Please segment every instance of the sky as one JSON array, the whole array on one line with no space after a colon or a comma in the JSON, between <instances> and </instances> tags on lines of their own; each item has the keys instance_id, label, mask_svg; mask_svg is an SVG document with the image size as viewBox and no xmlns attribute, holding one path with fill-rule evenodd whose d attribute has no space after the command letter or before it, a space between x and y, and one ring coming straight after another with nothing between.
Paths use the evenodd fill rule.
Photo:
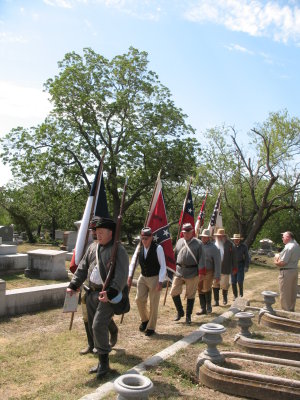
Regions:
<instances>
[{"instance_id":1,"label":"sky","mask_svg":"<svg viewBox=\"0 0 300 400\"><path fill-rule=\"evenodd\" d=\"M176 105L188 115L187 121L196 129L196 134L200 141L204 140L203 133L208 128L224 125L234 126L243 142L247 144L247 132L257 123L263 122L271 112L287 109L291 116L299 117L300 75L300 1L259 0L88 0L0 0L0 138L17 126L30 127L40 124L52 109L42 85L58 73L57 63L69 52L82 53L83 48L88 47L109 59L127 52L130 46L148 52L149 68L157 73L161 82L170 89ZM6 184L11 177L9 168L0 164L0 185Z\"/></svg>"}]
</instances>

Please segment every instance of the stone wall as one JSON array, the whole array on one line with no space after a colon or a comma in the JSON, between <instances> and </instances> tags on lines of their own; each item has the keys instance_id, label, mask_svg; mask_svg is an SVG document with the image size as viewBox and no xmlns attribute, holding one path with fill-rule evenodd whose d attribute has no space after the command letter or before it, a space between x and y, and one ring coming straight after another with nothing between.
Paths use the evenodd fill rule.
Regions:
<instances>
[{"instance_id":1,"label":"stone wall","mask_svg":"<svg viewBox=\"0 0 300 400\"><path fill-rule=\"evenodd\" d=\"M0 317L17 315L35 312L51 308L59 307L63 307L65 297L66 289L70 282L48 285L38 286L26 288L10 290L6 290L6 282L0 279Z\"/></svg>"}]
</instances>

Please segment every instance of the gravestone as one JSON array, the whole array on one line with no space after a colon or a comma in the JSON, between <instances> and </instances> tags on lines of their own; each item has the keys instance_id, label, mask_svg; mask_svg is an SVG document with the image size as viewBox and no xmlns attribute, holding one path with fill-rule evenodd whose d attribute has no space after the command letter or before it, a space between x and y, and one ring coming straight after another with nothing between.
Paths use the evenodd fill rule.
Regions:
<instances>
[{"instance_id":1,"label":"gravestone","mask_svg":"<svg viewBox=\"0 0 300 400\"><path fill-rule=\"evenodd\" d=\"M55 230L55 239L58 240L62 240L63 242L64 232L65 231L59 230Z\"/></svg>"},{"instance_id":2,"label":"gravestone","mask_svg":"<svg viewBox=\"0 0 300 400\"><path fill-rule=\"evenodd\" d=\"M27 266L28 258L27 254L17 254L17 244L0 244L0 274L4 274L23 271Z\"/></svg>"},{"instance_id":3,"label":"gravestone","mask_svg":"<svg viewBox=\"0 0 300 400\"><path fill-rule=\"evenodd\" d=\"M57 250L37 249L38 250L28 251L28 267L25 271L25 275L26 277L42 279L63 280L68 278L68 274L65 267L66 251Z\"/></svg>"},{"instance_id":4,"label":"gravestone","mask_svg":"<svg viewBox=\"0 0 300 400\"><path fill-rule=\"evenodd\" d=\"M2 238L2 243L7 244L13 244L13 226L11 225L9 226L0 226L0 235Z\"/></svg>"},{"instance_id":5,"label":"gravestone","mask_svg":"<svg viewBox=\"0 0 300 400\"><path fill-rule=\"evenodd\" d=\"M273 246L274 244L272 240L268 239L263 239L261 240L260 241L260 249L258 250L258 254L261 255L266 255L269 257L274 257Z\"/></svg>"}]
</instances>

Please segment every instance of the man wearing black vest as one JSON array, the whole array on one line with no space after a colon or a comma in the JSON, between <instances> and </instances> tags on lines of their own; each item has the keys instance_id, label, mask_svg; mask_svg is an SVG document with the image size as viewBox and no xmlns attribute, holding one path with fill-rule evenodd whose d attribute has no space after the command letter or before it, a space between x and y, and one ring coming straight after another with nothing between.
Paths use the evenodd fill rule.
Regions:
<instances>
[{"instance_id":1,"label":"man wearing black vest","mask_svg":"<svg viewBox=\"0 0 300 400\"><path fill-rule=\"evenodd\" d=\"M150 336L155 333L161 289L166 273L166 265L164 252L162 246L158 245L154 242L151 228L147 227L142 229L141 234L141 241L142 243L138 257L138 261L141 267L141 274L139 277L137 284L137 289L136 300L141 320L139 331L144 332L146 336ZM132 279L133 278L128 278L128 286L132 285ZM147 302L149 296L150 309L148 311ZM129 271L129 277L132 275L132 271Z\"/></svg>"}]
</instances>

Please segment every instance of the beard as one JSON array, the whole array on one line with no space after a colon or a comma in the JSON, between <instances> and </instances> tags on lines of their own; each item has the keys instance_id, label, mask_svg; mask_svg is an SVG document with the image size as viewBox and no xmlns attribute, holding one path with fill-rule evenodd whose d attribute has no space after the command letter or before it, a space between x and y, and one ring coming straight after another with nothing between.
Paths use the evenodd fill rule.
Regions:
<instances>
[{"instance_id":1,"label":"beard","mask_svg":"<svg viewBox=\"0 0 300 400\"><path fill-rule=\"evenodd\" d=\"M215 244L218 249L219 249L221 256L221 262L223 261L224 257L224 243L222 239L218 238L216 238L216 240Z\"/></svg>"}]
</instances>

